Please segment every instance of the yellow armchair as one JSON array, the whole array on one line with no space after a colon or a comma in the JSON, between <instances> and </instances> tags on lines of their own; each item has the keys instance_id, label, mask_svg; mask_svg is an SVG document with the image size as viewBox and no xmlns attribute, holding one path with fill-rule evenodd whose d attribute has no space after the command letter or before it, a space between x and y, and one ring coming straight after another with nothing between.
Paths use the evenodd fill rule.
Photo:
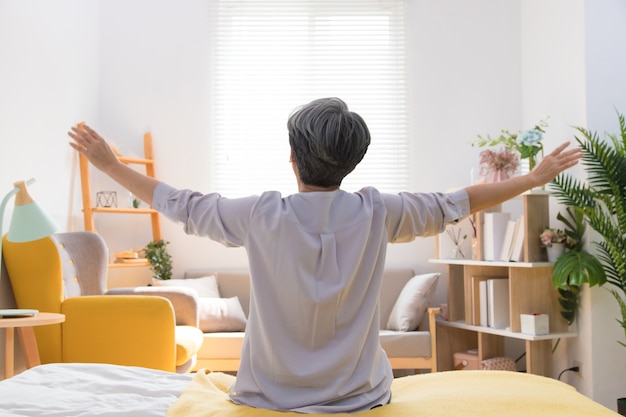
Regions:
<instances>
[{"instance_id":1,"label":"yellow armchair","mask_svg":"<svg viewBox=\"0 0 626 417\"><path fill-rule=\"evenodd\" d=\"M63 362L84 362L129 365L172 371L176 371L175 315L170 301L164 297L131 295L105 295L108 263L108 249L100 236L91 232L72 232L56 234L36 241L21 243L10 242L3 236L3 255L18 308L26 308L65 314L67 320L63 324L35 327L35 333L42 363Z\"/></svg>"}]
</instances>

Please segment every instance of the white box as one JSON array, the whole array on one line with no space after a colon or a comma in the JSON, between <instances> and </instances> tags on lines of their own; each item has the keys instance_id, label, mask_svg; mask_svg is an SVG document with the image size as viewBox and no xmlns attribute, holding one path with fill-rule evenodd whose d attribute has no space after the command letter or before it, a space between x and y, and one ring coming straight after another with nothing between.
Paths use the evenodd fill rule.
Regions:
<instances>
[{"instance_id":1,"label":"white box","mask_svg":"<svg viewBox=\"0 0 626 417\"><path fill-rule=\"evenodd\" d=\"M549 316L545 314L520 314L521 324L521 332L526 334L537 335L545 335L549 334Z\"/></svg>"}]
</instances>

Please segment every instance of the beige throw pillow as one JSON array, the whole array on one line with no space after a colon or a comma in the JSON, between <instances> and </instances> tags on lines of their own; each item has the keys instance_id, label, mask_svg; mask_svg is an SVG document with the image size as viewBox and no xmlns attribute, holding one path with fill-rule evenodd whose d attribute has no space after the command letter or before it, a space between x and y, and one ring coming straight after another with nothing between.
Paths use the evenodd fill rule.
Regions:
<instances>
[{"instance_id":1,"label":"beige throw pillow","mask_svg":"<svg viewBox=\"0 0 626 417\"><path fill-rule=\"evenodd\" d=\"M153 285L158 286L180 286L195 289L197 292L199 297L208 297L219 298L220 296L219 290L216 278L215 276L205 276L205 277L181 279L177 279L161 280L153 279Z\"/></svg>"},{"instance_id":2,"label":"beige throw pillow","mask_svg":"<svg viewBox=\"0 0 626 417\"><path fill-rule=\"evenodd\" d=\"M387 326L387 330L406 331L410 331L417 330L429 305L431 299L435 291L440 273L429 273L414 276L406 283L396 301L388 319Z\"/></svg>"},{"instance_id":3,"label":"beige throw pillow","mask_svg":"<svg viewBox=\"0 0 626 417\"><path fill-rule=\"evenodd\" d=\"M238 297L236 296L229 298L200 298L200 309L199 326L202 331L206 333L211 332L238 332L245 331L247 320L244 312Z\"/></svg>"}]
</instances>

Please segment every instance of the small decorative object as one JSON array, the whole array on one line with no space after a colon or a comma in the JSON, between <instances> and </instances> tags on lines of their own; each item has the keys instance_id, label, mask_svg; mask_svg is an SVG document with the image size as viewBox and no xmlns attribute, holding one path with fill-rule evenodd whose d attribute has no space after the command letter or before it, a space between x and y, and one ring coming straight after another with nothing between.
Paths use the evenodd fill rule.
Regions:
<instances>
[{"instance_id":1,"label":"small decorative object","mask_svg":"<svg viewBox=\"0 0 626 417\"><path fill-rule=\"evenodd\" d=\"M462 250L461 246L467 238L467 234L462 234L462 230L459 228L450 227L450 226L445 229L453 244L452 253L452 259L465 259L465 256Z\"/></svg>"},{"instance_id":2,"label":"small decorative object","mask_svg":"<svg viewBox=\"0 0 626 417\"><path fill-rule=\"evenodd\" d=\"M565 232L560 229L551 228L547 228L539 235L542 245L546 247L548 256L548 262L554 262L564 253L566 244L567 236Z\"/></svg>"},{"instance_id":3,"label":"small decorative object","mask_svg":"<svg viewBox=\"0 0 626 417\"><path fill-rule=\"evenodd\" d=\"M172 275L172 262L171 255L167 252L166 247L169 243L168 241L160 240L158 241L151 241L144 249L145 256L147 260L151 265L151 269L154 279L165 280L171 279Z\"/></svg>"},{"instance_id":4,"label":"small decorative object","mask_svg":"<svg viewBox=\"0 0 626 417\"><path fill-rule=\"evenodd\" d=\"M443 319L443 320L448 321L448 304L444 303L439 305L440 310L440 314Z\"/></svg>"},{"instance_id":5,"label":"small decorative object","mask_svg":"<svg viewBox=\"0 0 626 417\"><path fill-rule=\"evenodd\" d=\"M117 195L115 191L101 191L96 193L97 197L96 204L97 202L97 207L117 207Z\"/></svg>"},{"instance_id":6,"label":"small decorative object","mask_svg":"<svg viewBox=\"0 0 626 417\"><path fill-rule=\"evenodd\" d=\"M529 163L529 172L535 167L537 155L541 152L543 157L543 149L542 140L545 129L548 125L546 120L542 120L537 124L532 129L517 133L512 133L507 130L502 130L498 137L493 137L490 135L485 136L478 135L478 140L471 143L474 146L482 147L487 146L491 147L501 145L507 150L511 151L518 152L521 159L528 159Z\"/></svg>"},{"instance_id":7,"label":"small decorative object","mask_svg":"<svg viewBox=\"0 0 626 417\"><path fill-rule=\"evenodd\" d=\"M521 326L521 332L525 334L536 335L545 335L549 334L549 316L545 314L533 313L535 314L520 314Z\"/></svg>"},{"instance_id":8,"label":"small decorative object","mask_svg":"<svg viewBox=\"0 0 626 417\"><path fill-rule=\"evenodd\" d=\"M466 352L457 352L453 354L454 370L476 370L480 369L480 364L477 352L471 350Z\"/></svg>"},{"instance_id":9,"label":"small decorative object","mask_svg":"<svg viewBox=\"0 0 626 417\"><path fill-rule=\"evenodd\" d=\"M140 204L141 204L141 200L136 197L132 192L129 192L129 206L133 208L139 208Z\"/></svg>"}]
</instances>

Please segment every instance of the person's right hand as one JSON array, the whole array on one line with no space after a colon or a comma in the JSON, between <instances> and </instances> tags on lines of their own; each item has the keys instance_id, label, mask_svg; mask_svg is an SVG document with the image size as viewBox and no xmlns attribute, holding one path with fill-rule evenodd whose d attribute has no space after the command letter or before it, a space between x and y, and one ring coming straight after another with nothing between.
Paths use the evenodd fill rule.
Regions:
<instances>
[{"instance_id":1,"label":"person's right hand","mask_svg":"<svg viewBox=\"0 0 626 417\"><path fill-rule=\"evenodd\" d=\"M107 142L96 132L88 126L80 122L77 126L72 126L68 134L74 140L70 143L70 146L86 157L96 168L106 173L115 165L119 163L119 160Z\"/></svg>"}]
</instances>

